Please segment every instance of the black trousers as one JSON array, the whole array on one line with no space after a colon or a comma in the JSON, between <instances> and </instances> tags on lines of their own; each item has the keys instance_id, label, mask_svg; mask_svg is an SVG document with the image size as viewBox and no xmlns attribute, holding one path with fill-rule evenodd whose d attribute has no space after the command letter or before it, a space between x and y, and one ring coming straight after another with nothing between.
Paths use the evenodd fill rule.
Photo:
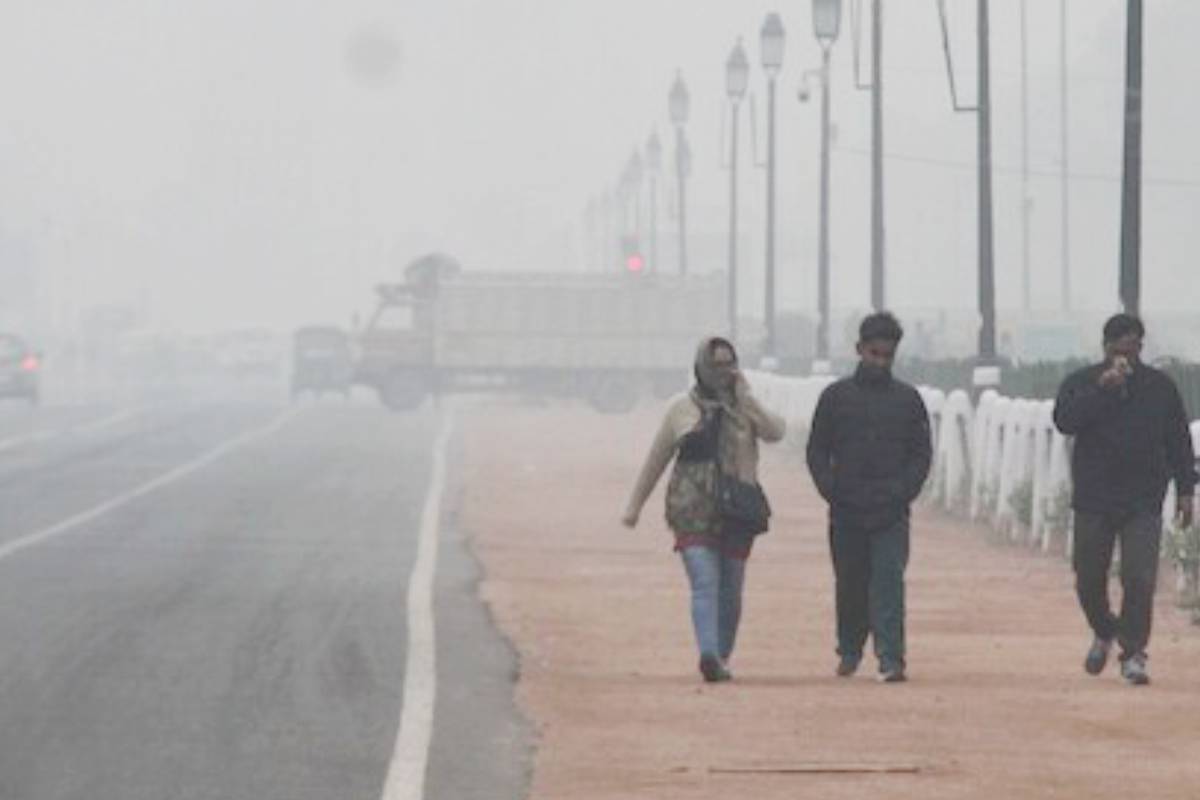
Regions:
<instances>
[{"instance_id":1,"label":"black trousers","mask_svg":"<svg viewBox=\"0 0 1200 800\"><path fill-rule=\"evenodd\" d=\"M836 581L836 621L839 656L857 660L861 657L869 633L873 634L874 651L883 668L905 666L905 591L904 576L909 557L909 521L906 517L883 528L866 527L836 521L830 525L830 545Z\"/></svg>"},{"instance_id":2,"label":"black trousers","mask_svg":"<svg viewBox=\"0 0 1200 800\"><path fill-rule=\"evenodd\" d=\"M1076 589L1080 604L1095 635L1106 640L1118 639L1123 658L1144 652L1150 637L1162 528L1161 514L1144 512L1117 514L1075 512L1073 564L1076 575ZM1111 609L1108 591L1108 581L1116 542L1120 542L1122 598L1120 616L1115 616Z\"/></svg>"}]
</instances>

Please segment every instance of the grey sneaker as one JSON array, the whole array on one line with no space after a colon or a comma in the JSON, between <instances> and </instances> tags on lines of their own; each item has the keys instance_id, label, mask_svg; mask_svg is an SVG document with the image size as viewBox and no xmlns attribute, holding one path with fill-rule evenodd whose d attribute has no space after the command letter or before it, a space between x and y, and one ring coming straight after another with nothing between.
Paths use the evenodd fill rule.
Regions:
<instances>
[{"instance_id":1,"label":"grey sneaker","mask_svg":"<svg viewBox=\"0 0 1200 800\"><path fill-rule=\"evenodd\" d=\"M1085 659L1084 666L1086 672L1091 675L1098 675L1104 670L1110 654L1113 642L1112 640L1095 637Z\"/></svg>"},{"instance_id":2,"label":"grey sneaker","mask_svg":"<svg viewBox=\"0 0 1200 800\"><path fill-rule=\"evenodd\" d=\"M1147 656L1143 653L1138 653L1121 660L1121 675L1128 684L1136 686L1148 685L1151 681L1146 668Z\"/></svg>"},{"instance_id":3,"label":"grey sneaker","mask_svg":"<svg viewBox=\"0 0 1200 800\"><path fill-rule=\"evenodd\" d=\"M881 666L878 678L879 682L884 683L899 683L906 682L907 678L904 666L900 665L888 665Z\"/></svg>"}]
</instances>

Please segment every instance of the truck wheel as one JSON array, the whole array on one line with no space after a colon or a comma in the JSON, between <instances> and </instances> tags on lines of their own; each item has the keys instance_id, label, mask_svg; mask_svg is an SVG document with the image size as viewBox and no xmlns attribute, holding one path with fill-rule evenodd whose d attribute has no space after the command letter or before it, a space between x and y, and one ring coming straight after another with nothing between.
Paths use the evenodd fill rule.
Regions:
<instances>
[{"instance_id":1,"label":"truck wheel","mask_svg":"<svg viewBox=\"0 0 1200 800\"><path fill-rule=\"evenodd\" d=\"M394 411L410 411L415 410L423 404L428 393L427 381L419 373L399 371L389 375L380 388L380 396L385 406Z\"/></svg>"},{"instance_id":2,"label":"truck wheel","mask_svg":"<svg viewBox=\"0 0 1200 800\"><path fill-rule=\"evenodd\" d=\"M638 397L638 386L630 376L614 375L599 377L591 388L589 395L589 403L597 412L618 414L627 413L635 407Z\"/></svg>"}]
</instances>

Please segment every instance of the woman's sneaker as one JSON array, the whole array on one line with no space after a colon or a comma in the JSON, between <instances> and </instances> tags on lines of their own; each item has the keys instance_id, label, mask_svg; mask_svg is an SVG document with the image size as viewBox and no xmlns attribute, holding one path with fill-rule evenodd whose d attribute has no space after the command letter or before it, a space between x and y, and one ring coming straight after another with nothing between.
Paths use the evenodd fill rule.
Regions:
<instances>
[{"instance_id":1,"label":"woman's sneaker","mask_svg":"<svg viewBox=\"0 0 1200 800\"><path fill-rule=\"evenodd\" d=\"M1125 681L1131 685L1140 686L1148 685L1151 681L1146 668L1146 654L1138 653L1121 660L1121 674Z\"/></svg>"},{"instance_id":2,"label":"woman's sneaker","mask_svg":"<svg viewBox=\"0 0 1200 800\"><path fill-rule=\"evenodd\" d=\"M719 657L710 654L706 654L701 656L699 664L699 669L706 682L719 682L731 680L731 674L726 668Z\"/></svg>"}]
</instances>

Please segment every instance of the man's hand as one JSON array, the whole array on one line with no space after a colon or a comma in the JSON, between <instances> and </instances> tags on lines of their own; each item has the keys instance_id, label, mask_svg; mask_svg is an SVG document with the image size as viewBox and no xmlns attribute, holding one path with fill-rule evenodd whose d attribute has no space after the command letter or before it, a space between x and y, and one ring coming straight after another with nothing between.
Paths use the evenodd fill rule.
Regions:
<instances>
[{"instance_id":1,"label":"man's hand","mask_svg":"<svg viewBox=\"0 0 1200 800\"><path fill-rule=\"evenodd\" d=\"M1186 495L1177 497L1177 504L1175 520L1178 526L1182 529L1190 528L1194 520L1194 496L1190 495Z\"/></svg>"},{"instance_id":2,"label":"man's hand","mask_svg":"<svg viewBox=\"0 0 1200 800\"><path fill-rule=\"evenodd\" d=\"M621 521L624 526L633 529L637 524L639 515L636 511L630 510L626 510L622 517Z\"/></svg>"},{"instance_id":3,"label":"man's hand","mask_svg":"<svg viewBox=\"0 0 1200 800\"><path fill-rule=\"evenodd\" d=\"M1099 377L1099 383L1102 387L1107 388L1119 387L1125 384L1128 377L1132 372L1132 368L1126 358L1117 356L1109 367Z\"/></svg>"}]
</instances>

